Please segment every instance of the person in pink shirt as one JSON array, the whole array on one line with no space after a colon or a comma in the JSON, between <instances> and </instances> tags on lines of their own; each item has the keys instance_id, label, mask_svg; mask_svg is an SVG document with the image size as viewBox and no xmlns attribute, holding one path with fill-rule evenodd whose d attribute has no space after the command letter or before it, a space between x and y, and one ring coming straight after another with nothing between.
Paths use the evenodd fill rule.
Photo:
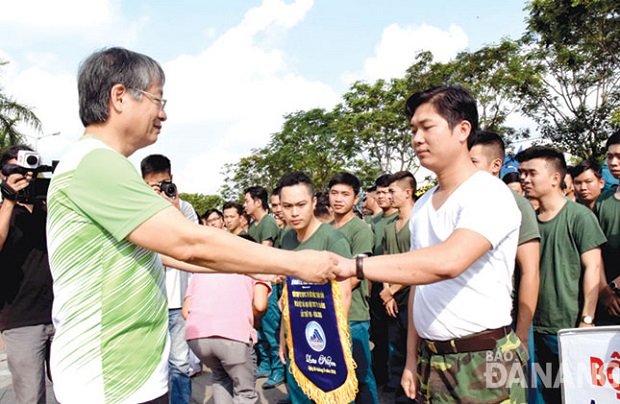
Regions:
<instances>
[{"instance_id":1,"label":"person in pink shirt","mask_svg":"<svg viewBox=\"0 0 620 404\"><path fill-rule=\"evenodd\" d=\"M256 362L253 353L253 346L257 338L257 334L254 328L254 317L259 318L267 307L268 296L271 291L270 283L255 280L245 275L231 274L195 274L189 283L183 307L183 312L186 319L186 338L191 349L213 373L213 395L215 403L257 403L259 398L255 385Z\"/></svg>"}]
</instances>

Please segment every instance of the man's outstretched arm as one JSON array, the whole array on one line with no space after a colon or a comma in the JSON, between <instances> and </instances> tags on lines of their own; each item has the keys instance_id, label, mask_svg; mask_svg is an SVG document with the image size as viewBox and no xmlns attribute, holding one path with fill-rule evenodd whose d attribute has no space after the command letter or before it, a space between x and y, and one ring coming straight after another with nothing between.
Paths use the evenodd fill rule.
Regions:
<instances>
[{"instance_id":1,"label":"man's outstretched arm","mask_svg":"<svg viewBox=\"0 0 620 404\"><path fill-rule=\"evenodd\" d=\"M190 222L174 207L170 206L145 221L128 235L128 240L137 245L181 261L222 272L233 273L266 273L293 276L305 281L321 283L334 278L340 271L337 265L337 260L329 253L309 250L294 252L266 247L220 230L198 225Z\"/></svg>"}]
</instances>

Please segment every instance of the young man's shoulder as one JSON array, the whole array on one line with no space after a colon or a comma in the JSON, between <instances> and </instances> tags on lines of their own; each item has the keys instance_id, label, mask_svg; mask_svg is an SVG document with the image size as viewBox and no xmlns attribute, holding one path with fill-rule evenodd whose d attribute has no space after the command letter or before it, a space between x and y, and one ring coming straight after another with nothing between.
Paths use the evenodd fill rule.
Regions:
<instances>
[{"instance_id":1,"label":"young man's shoulder","mask_svg":"<svg viewBox=\"0 0 620 404\"><path fill-rule=\"evenodd\" d=\"M343 226L340 228L342 229L346 228L356 232L358 231L361 232L371 232L371 230L367 223L356 215L355 215Z\"/></svg>"}]
</instances>

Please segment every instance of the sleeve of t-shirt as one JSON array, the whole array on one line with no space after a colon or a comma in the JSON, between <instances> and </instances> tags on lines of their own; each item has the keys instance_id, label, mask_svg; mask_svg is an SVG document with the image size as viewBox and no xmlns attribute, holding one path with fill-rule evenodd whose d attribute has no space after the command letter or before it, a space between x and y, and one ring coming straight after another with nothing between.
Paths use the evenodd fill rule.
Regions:
<instances>
[{"instance_id":1,"label":"sleeve of t-shirt","mask_svg":"<svg viewBox=\"0 0 620 404\"><path fill-rule=\"evenodd\" d=\"M269 240L276 241L280 233L280 229L277 225L274 220L269 217L270 219L266 220L262 227L260 236L261 240Z\"/></svg>"},{"instance_id":2,"label":"sleeve of t-shirt","mask_svg":"<svg viewBox=\"0 0 620 404\"><path fill-rule=\"evenodd\" d=\"M525 198L519 195L514 198L515 199L522 216L521 224L519 232L519 239L518 244L520 245L531 240L540 239L540 233L536 216L536 214L530 202Z\"/></svg>"},{"instance_id":3,"label":"sleeve of t-shirt","mask_svg":"<svg viewBox=\"0 0 620 404\"><path fill-rule=\"evenodd\" d=\"M84 156L76 169L71 183L67 190L68 197L83 213L107 231L118 240L122 239L155 214L171 205L144 182L130 162L115 151L107 149L97 149Z\"/></svg>"},{"instance_id":4,"label":"sleeve of t-shirt","mask_svg":"<svg viewBox=\"0 0 620 404\"><path fill-rule=\"evenodd\" d=\"M594 213L586 208L582 209L582 211L575 215L575 226L574 237L580 254L581 254L600 246L606 242L607 240Z\"/></svg>"},{"instance_id":5,"label":"sleeve of t-shirt","mask_svg":"<svg viewBox=\"0 0 620 404\"><path fill-rule=\"evenodd\" d=\"M507 188L505 193L496 188L491 188L486 192L482 198L478 195L472 195L468 201L462 205L462 209L457 219L456 228L462 228L471 230L481 235L489 241L494 249L513 230L518 229L521 219L521 215L514 199Z\"/></svg>"},{"instance_id":6,"label":"sleeve of t-shirt","mask_svg":"<svg viewBox=\"0 0 620 404\"><path fill-rule=\"evenodd\" d=\"M191 204L190 203L183 200L180 200L180 204L181 210L183 214L186 218L194 223L199 223L197 215L195 210Z\"/></svg>"},{"instance_id":7,"label":"sleeve of t-shirt","mask_svg":"<svg viewBox=\"0 0 620 404\"><path fill-rule=\"evenodd\" d=\"M338 234L336 236L332 236L329 241L328 249L327 250L334 253L339 255L345 258L350 258L352 257L350 244L349 243L344 235Z\"/></svg>"},{"instance_id":8,"label":"sleeve of t-shirt","mask_svg":"<svg viewBox=\"0 0 620 404\"><path fill-rule=\"evenodd\" d=\"M374 239L372 231L368 227L364 228L360 227L360 231L356 232L356 233L353 237L353 245L351 245L351 254L354 256L362 254L372 255L373 247L373 243Z\"/></svg>"}]
</instances>

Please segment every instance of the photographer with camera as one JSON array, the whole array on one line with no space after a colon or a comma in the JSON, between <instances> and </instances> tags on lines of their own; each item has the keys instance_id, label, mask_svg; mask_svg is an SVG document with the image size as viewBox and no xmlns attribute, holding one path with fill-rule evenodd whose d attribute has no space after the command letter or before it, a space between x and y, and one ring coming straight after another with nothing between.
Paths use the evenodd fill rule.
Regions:
<instances>
[{"instance_id":1,"label":"photographer with camera","mask_svg":"<svg viewBox=\"0 0 620 404\"><path fill-rule=\"evenodd\" d=\"M46 403L45 365L49 358L49 348L54 332L51 315L53 297L51 276L48 260L45 229L47 213L43 200L31 197L34 184L37 180L34 175L39 171L39 156L26 146L10 146L0 159L0 166L2 170L2 202L0 206L0 280L0 328L6 349L8 365L12 378L12 384L18 403Z\"/></svg>"},{"instance_id":2,"label":"photographer with camera","mask_svg":"<svg viewBox=\"0 0 620 404\"><path fill-rule=\"evenodd\" d=\"M181 314L183 302L189 281L190 273L166 266L164 266L166 288L168 304L168 330L170 337L170 349L168 361L169 365L170 397L170 403L189 404L191 396L191 382L189 368L190 350L185 338L185 321ZM142 176L146 183L183 213L186 218L194 223L198 223L198 218L192 205L178 198L178 189L173 182L170 159L157 153L144 158L141 163L141 170Z\"/></svg>"}]
</instances>

